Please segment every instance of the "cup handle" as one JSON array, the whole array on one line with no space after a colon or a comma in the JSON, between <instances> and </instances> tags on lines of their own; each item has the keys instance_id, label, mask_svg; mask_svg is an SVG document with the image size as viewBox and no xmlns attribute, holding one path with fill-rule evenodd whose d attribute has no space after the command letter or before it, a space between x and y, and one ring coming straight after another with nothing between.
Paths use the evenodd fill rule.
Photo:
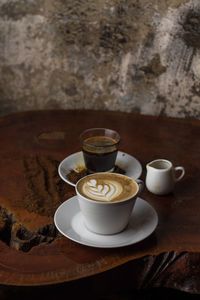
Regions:
<instances>
[{"instance_id":1,"label":"cup handle","mask_svg":"<svg viewBox=\"0 0 200 300\"><path fill-rule=\"evenodd\" d=\"M180 170L181 172L180 176L176 178L175 176L175 179L176 183L177 182L181 180L183 177L185 173L185 171L184 167L180 166L174 168L175 172Z\"/></svg>"},{"instance_id":2,"label":"cup handle","mask_svg":"<svg viewBox=\"0 0 200 300\"><path fill-rule=\"evenodd\" d=\"M144 187L144 182L142 180L138 179L135 180L139 187L138 194L139 194L143 191Z\"/></svg>"}]
</instances>

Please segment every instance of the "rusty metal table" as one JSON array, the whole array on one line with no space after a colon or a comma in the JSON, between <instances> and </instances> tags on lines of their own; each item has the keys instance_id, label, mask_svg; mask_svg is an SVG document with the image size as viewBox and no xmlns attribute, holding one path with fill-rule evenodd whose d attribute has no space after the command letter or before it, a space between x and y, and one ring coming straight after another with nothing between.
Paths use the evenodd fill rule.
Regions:
<instances>
[{"instance_id":1,"label":"rusty metal table","mask_svg":"<svg viewBox=\"0 0 200 300\"><path fill-rule=\"evenodd\" d=\"M79 110L52 110L50 111L36 111L13 114L0 119L0 224L0 283L9 285L26 286L47 285L72 281L87 277L96 278L105 285L112 285L110 273L115 286L119 280L121 286L131 286L136 288L157 287L164 287L173 288L193 293L200 293L200 183L199 179L200 169L200 121L138 115L120 112ZM122 138L120 150L130 154L141 162L143 168L142 179L146 176L145 164L156 158L165 158L170 160L176 165L185 166L186 174L181 182L177 183L174 192L166 196L156 196L145 190L141 197L147 201L156 209L159 219L159 223L154 233L146 239L136 244L122 248L106 249L94 248L78 244L58 234L53 223L54 212L61 203L75 194L74 188L61 180L58 175L57 170L59 162L69 155L80 150L78 136L84 129L93 127L105 127L117 130Z\"/></svg>"}]
</instances>

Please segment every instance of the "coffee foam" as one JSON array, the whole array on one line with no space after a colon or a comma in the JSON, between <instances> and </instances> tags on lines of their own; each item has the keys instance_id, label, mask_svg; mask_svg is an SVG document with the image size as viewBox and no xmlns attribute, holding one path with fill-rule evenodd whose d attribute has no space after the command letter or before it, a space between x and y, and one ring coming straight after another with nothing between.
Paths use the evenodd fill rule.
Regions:
<instances>
[{"instance_id":1,"label":"coffee foam","mask_svg":"<svg viewBox=\"0 0 200 300\"><path fill-rule=\"evenodd\" d=\"M102 173L98 174L95 174L91 176L85 177L78 185L78 189L81 194L85 197L93 200L107 202L123 201L134 196L138 189L137 184L131 179L124 176L118 174L108 173Z\"/></svg>"},{"instance_id":2,"label":"coffee foam","mask_svg":"<svg viewBox=\"0 0 200 300\"><path fill-rule=\"evenodd\" d=\"M110 201L120 195L123 189L122 185L119 183L115 181L109 180L105 180L102 184L98 184L96 179L91 179L90 180L84 183L83 186L83 192L86 196L95 200L106 201Z\"/></svg>"}]
</instances>

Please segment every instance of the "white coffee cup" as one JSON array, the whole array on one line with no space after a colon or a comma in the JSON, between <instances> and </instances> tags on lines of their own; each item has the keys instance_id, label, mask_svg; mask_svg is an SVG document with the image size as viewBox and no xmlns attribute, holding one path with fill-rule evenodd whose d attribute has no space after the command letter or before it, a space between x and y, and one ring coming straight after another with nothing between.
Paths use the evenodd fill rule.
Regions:
<instances>
[{"instance_id":1,"label":"white coffee cup","mask_svg":"<svg viewBox=\"0 0 200 300\"><path fill-rule=\"evenodd\" d=\"M75 188L78 196L79 205L84 219L84 223L87 229L93 232L100 234L113 234L118 233L124 229L127 225L129 221L136 199L138 195L142 190L144 185L143 181L139 180L134 180L124 175L113 173L109 173L97 173L87 176L83 178L78 181ZM106 190L105 185L109 186L113 185L115 188L115 180L118 179L122 186L119 190L124 189L126 185L128 191L128 184L133 185L134 189L124 197L124 200L120 200L120 196L111 201L107 200L104 201L105 197L104 193ZM88 188L90 192L98 194L102 197L100 201L99 200L95 200L87 196L83 193L84 185ZM98 180L102 180L106 176L107 180L102 184L98 184ZM116 189L112 195L114 197L116 191ZM95 186L95 178L97 179ZM110 191L114 191L110 187ZM102 190L99 192L97 191Z\"/></svg>"}]
</instances>

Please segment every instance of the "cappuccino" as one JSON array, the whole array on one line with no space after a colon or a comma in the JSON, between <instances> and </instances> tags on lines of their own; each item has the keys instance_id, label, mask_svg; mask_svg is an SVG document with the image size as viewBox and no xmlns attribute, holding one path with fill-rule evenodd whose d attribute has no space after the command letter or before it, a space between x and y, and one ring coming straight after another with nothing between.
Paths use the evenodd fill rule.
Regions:
<instances>
[{"instance_id":1,"label":"cappuccino","mask_svg":"<svg viewBox=\"0 0 200 300\"><path fill-rule=\"evenodd\" d=\"M80 180L77 185L77 190L82 196L91 200L99 201L104 202L118 202L126 200L132 198L138 191L138 187L137 183L130 178L119 174L113 173L97 173L85 177Z\"/></svg>"}]
</instances>

